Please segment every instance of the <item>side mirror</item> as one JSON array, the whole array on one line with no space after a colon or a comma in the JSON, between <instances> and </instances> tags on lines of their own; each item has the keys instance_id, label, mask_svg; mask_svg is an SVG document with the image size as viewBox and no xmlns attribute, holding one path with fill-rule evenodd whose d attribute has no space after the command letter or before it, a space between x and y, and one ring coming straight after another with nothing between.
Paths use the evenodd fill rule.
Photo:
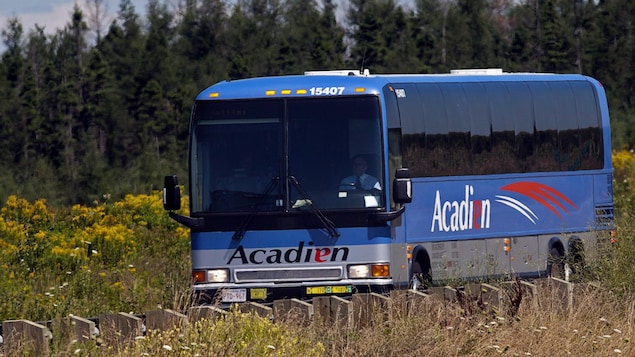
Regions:
<instances>
[{"instance_id":1,"label":"side mirror","mask_svg":"<svg viewBox=\"0 0 635 357\"><path fill-rule=\"evenodd\" d=\"M409 168L401 168L396 170L395 174L395 178L393 182L393 199L395 203L399 204L410 203L412 200L412 182L410 177Z\"/></svg>"},{"instance_id":2,"label":"side mirror","mask_svg":"<svg viewBox=\"0 0 635 357\"><path fill-rule=\"evenodd\" d=\"M178 210L181 208L181 201L180 190L178 184L177 175L169 175L164 177L163 198L163 203L164 209L169 211Z\"/></svg>"}]
</instances>

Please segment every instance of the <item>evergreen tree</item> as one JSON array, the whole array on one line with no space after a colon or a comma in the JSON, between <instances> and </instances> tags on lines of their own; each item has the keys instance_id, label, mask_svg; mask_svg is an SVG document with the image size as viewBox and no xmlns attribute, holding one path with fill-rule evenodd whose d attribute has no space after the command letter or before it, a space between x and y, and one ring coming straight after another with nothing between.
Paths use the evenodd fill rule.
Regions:
<instances>
[{"instance_id":1,"label":"evergreen tree","mask_svg":"<svg viewBox=\"0 0 635 357\"><path fill-rule=\"evenodd\" d=\"M124 170L128 168L142 150L141 144L138 138L133 117L135 111L138 105L138 84L137 80L141 66L141 56L143 49L143 43L145 36L142 32L139 16L130 0L121 0L118 16L111 24L107 34L97 45L102 57L107 63L115 85L114 91L122 104L118 107L112 109L117 111L111 119L106 141L109 148L107 156L111 167L115 167Z\"/></svg>"},{"instance_id":2,"label":"evergreen tree","mask_svg":"<svg viewBox=\"0 0 635 357\"><path fill-rule=\"evenodd\" d=\"M613 141L614 147L635 147L635 117L634 100L635 86L633 82L635 74L632 69L632 64L635 59L635 35L632 20L635 15L635 3L627 0L598 1L597 8L595 26L590 37L590 50L593 54L592 74L601 81L606 89L611 112Z\"/></svg>"},{"instance_id":3,"label":"evergreen tree","mask_svg":"<svg viewBox=\"0 0 635 357\"><path fill-rule=\"evenodd\" d=\"M413 19L416 36L417 56L421 62L421 73L434 73L447 72L447 42L446 38L447 28L447 13L449 4L448 0L416 0L416 10Z\"/></svg>"},{"instance_id":4,"label":"evergreen tree","mask_svg":"<svg viewBox=\"0 0 635 357\"><path fill-rule=\"evenodd\" d=\"M325 2L324 11L319 11L316 0L287 0L284 6L284 20L281 26L281 46L277 61L286 73L299 74L311 69L328 69L339 68L344 62L344 55L343 44L344 30L337 25L334 16L334 4L330 1Z\"/></svg>"},{"instance_id":5,"label":"evergreen tree","mask_svg":"<svg viewBox=\"0 0 635 357\"><path fill-rule=\"evenodd\" d=\"M0 102L2 111L0 131L0 144L2 148L0 155L0 162L11 165L20 161L23 154L23 149L26 144L26 118L22 109L22 95L25 89L25 62L23 44L23 27L16 17L8 21L8 26L2 32L6 49L2 56L2 66L0 67L1 95L4 100Z\"/></svg>"},{"instance_id":6,"label":"evergreen tree","mask_svg":"<svg viewBox=\"0 0 635 357\"><path fill-rule=\"evenodd\" d=\"M570 73L574 71L575 48L572 39L575 30L573 20L574 19L572 10L569 5L571 1L555 0L546 0L541 4L539 13L541 17L542 29L541 43L544 52L541 61L541 70L548 72L561 73Z\"/></svg>"},{"instance_id":7,"label":"evergreen tree","mask_svg":"<svg viewBox=\"0 0 635 357\"><path fill-rule=\"evenodd\" d=\"M350 52L350 65L354 67L362 67L371 69L374 73L388 73L411 72L413 67L420 67L413 63L416 59L416 46L413 23L405 13L402 7L397 5L394 0L352 0L347 14L347 18L350 25L350 31L349 36L352 41Z\"/></svg>"},{"instance_id":8,"label":"evergreen tree","mask_svg":"<svg viewBox=\"0 0 635 357\"><path fill-rule=\"evenodd\" d=\"M229 77L233 79L269 75L278 75L284 73L278 58L281 46L281 38L280 34L282 13L281 5L279 0L238 0L234 6L228 22L228 56L230 63Z\"/></svg>"},{"instance_id":9,"label":"evergreen tree","mask_svg":"<svg viewBox=\"0 0 635 357\"><path fill-rule=\"evenodd\" d=\"M192 97L200 90L222 79L227 78L229 64L226 59L228 52L226 37L227 8L221 0L186 0L183 9L183 16L178 26L179 35L173 48L179 54L176 60L180 62L177 66L178 77L182 80L180 85L184 88L187 95Z\"/></svg>"},{"instance_id":10,"label":"evergreen tree","mask_svg":"<svg viewBox=\"0 0 635 357\"><path fill-rule=\"evenodd\" d=\"M22 96L26 126L25 131L27 139L21 153L21 158L15 165L16 178L20 184L19 190L11 194L19 192L26 198L34 200L45 197L52 203L67 202L57 179L57 171L52 162L51 150L56 139L56 135L51 135L53 128L47 116L47 103L49 103L49 95L48 86L51 80L49 75L53 72L54 60L53 52L43 28L37 26L34 30L29 33L26 45L25 86Z\"/></svg>"},{"instance_id":11,"label":"evergreen tree","mask_svg":"<svg viewBox=\"0 0 635 357\"><path fill-rule=\"evenodd\" d=\"M542 72L559 72L570 73L575 71L575 63L576 51L573 39L575 29L573 8L569 5L570 1L560 0L527 0L525 4L520 5L514 12L513 16L516 33L512 45L512 57L518 62L522 60L521 69Z\"/></svg>"},{"instance_id":12,"label":"evergreen tree","mask_svg":"<svg viewBox=\"0 0 635 357\"><path fill-rule=\"evenodd\" d=\"M6 28L2 30L3 42L6 48L5 52L1 55L0 71L0 164L13 170L4 170L0 176L0 197L3 203L7 196L18 190L18 184L15 180L24 181L17 173L21 171L17 164L23 159L23 149L26 145L27 137L26 128L23 122L26 118L22 106L22 94L24 90L28 90L25 75L25 56L23 52L24 31L21 24L17 18L10 18Z\"/></svg>"},{"instance_id":13,"label":"evergreen tree","mask_svg":"<svg viewBox=\"0 0 635 357\"><path fill-rule=\"evenodd\" d=\"M109 183L117 177L114 173L119 172L119 167L109 167L114 135L108 133L116 132L117 128L113 126L116 116L121 114L119 108L121 108L121 97L117 95L116 83L113 79L109 67L98 48L93 48L89 55L88 63L85 71L84 106L81 114L82 128L83 135L79 137L79 141L84 143L82 154L84 159L80 167L80 181L78 189L84 192L82 196L84 202L91 202L100 198L103 193L113 193Z\"/></svg>"},{"instance_id":14,"label":"evergreen tree","mask_svg":"<svg viewBox=\"0 0 635 357\"><path fill-rule=\"evenodd\" d=\"M60 158L56 166L59 170L58 177L70 187L74 187L80 180L79 169L82 160L81 153L84 143L77 139L83 134L80 120L80 114L83 109L83 92L84 80L83 76L84 58L86 51L86 44L84 38L87 28L81 11L76 4L70 23L63 30L59 30L53 39L52 44L54 52L54 58L52 78L54 82L50 84L48 101L53 129L57 134L57 140L51 154ZM82 193L69 189L65 194L71 202L77 202Z\"/></svg>"},{"instance_id":15,"label":"evergreen tree","mask_svg":"<svg viewBox=\"0 0 635 357\"><path fill-rule=\"evenodd\" d=\"M468 40L471 45L471 51L472 63L468 66L476 68L502 67L504 60L501 55L504 51L504 44L502 40L503 35L497 31L492 13L487 0L458 0L458 6L461 17L465 18L470 35Z\"/></svg>"},{"instance_id":16,"label":"evergreen tree","mask_svg":"<svg viewBox=\"0 0 635 357\"><path fill-rule=\"evenodd\" d=\"M446 49L446 63L449 69L466 68L471 68L474 58L474 49L467 16L469 15L464 12L461 6L462 2L458 2L449 4L447 12Z\"/></svg>"}]
</instances>

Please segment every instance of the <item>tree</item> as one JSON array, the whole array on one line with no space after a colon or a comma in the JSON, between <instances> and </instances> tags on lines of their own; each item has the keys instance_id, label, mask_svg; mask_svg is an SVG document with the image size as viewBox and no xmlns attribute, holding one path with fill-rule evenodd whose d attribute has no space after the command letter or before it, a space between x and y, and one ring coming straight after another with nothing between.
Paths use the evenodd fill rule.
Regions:
<instances>
[{"instance_id":1,"label":"tree","mask_svg":"<svg viewBox=\"0 0 635 357\"><path fill-rule=\"evenodd\" d=\"M85 0L86 7L88 14L87 18L88 28L95 33L95 42L99 42L102 36L102 32L104 29L108 20L108 7L104 0Z\"/></svg>"},{"instance_id":2,"label":"tree","mask_svg":"<svg viewBox=\"0 0 635 357\"><path fill-rule=\"evenodd\" d=\"M634 102L635 86L633 82L635 74L632 68L632 64L635 59L635 30L632 19L635 14L635 3L625 0L616 0L610 1L604 0L597 3L595 26L589 35L590 41L590 51L593 55L593 61L591 65L591 73L602 82L606 89L612 116L612 134L615 147L635 147L635 115Z\"/></svg>"},{"instance_id":3,"label":"tree","mask_svg":"<svg viewBox=\"0 0 635 357\"><path fill-rule=\"evenodd\" d=\"M417 57L420 59L423 73L447 72L447 41L446 37L447 29L447 14L449 6L448 0L443 1L437 0L417 0L415 13L413 19L416 37L416 45L418 50Z\"/></svg>"},{"instance_id":4,"label":"tree","mask_svg":"<svg viewBox=\"0 0 635 357\"><path fill-rule=\"evenodd\" d=\"M232 10L228 23L227 41L228 47L228 57L230 61L229 78L243 78L255 76L276 75L283 73L279 59L279 54L281 46L281 38L280 34L282 11L279 0L238 0Z\"/></svg>"},{"instance_id":5,"label":"tree","mask_svg":"<svg viewBox=\"0 0 635 357\"><path fill-rule=\"evenodd\" d=\"M330 1L325 1L324 8L321 12L315 0L288 0L283 7L283 21L280 33L281 39L281 46L277 61L286 73L298 74L311 69L330 69L339 68L344 62L344 48L343 44L344 30L337 24L334 13L335 5Z\"/></svg>"},{"instance_id":6,"label":"tree","mask_svg":"<svg viewBox=\"0 0 635 357\"><path fill-rule=\"evenodd\" d=\"M412 62L416 60L415 37L412 22L405 13L402 7L397 5L394 0L352 0L347 15L350 30L349 37L352 42L350 49L351 56L349 61L351 66L369 68L378 73L411 72L413 66Z\"/></svg>"},{"instance_id":7,"label":"tree","mask_svg":"<svg viewBox=\"0 0 635 357\"><path fill-rule=\"evenodd\" d=\"M141 57L145 36L142 31L139 16L130 0L122 0L117 18L112 22L106 35L96 46L103 60L107 62L110 74L115 84L113 90L120 103L118 107L112 109L117 112L110 119L106 142L109 147L107 157L111 166L122 170L128 167L142 150L141 142L137 136L133 115L138 105L138 100L137 96L139 91L137 79L141 66Z\"/></svg>"},{"instance_id":8,"label":"tree","mask_svg":"<svg viewBox=\"0 0 635 357\"><path fill-rule=\"evenodd\" d=\"M193 97L196 91L206 87L221 79L227 78L229 65L227 59L229 51L226 38L227 29L226 24L228 20L226 5L220 0L186 0L182 10L183 15L177 30L179 35L173 47L178 54L176 60L181 62L176 66L179 78L184 81L181 86L187 88L188 94Z\"/></svg>"},{"instance_id":9,"label":"tree","mask_svg":"<svg viewBox=\"0 0 635 357\"><path fill-rule=\"evenodd\" d=\"M83 74L86 49L85 36L87 29L81 10L75 5L71 20L63 30L59 30L53 39L52 44L55 60L53 64L52 81L49 90L51 95L47 97L51 118L51 122L55 131L59 133L58 140L51 154L56 155L62 158L58 161L59 177L72 188L79 180L79 166L84 157L81 157L82 143L77 140L81 133L82 126L79 120L80 114L83 109L83 93L84 81ZM77 202L79 193L69 189L67 196L70 202Z\"/></svg>"},{"instance_id":10,"label":"tree","mask_svg":"<svg viewBox=\"0 0 635 357\"><path fill-rule=\"evenodd\" d=\"M23 27L17 18L10 18L7 27L1 31L7 50L2 54L2 65L0 69L1 96L6 99L0 102L2 112L0 132L1 162L8 164L14 164L20 160L23 153L23 149L26 144L26 117L22 109L23 93L26 89L25 76L26 68L23 50Z\"/></svg>"}]
</instances>

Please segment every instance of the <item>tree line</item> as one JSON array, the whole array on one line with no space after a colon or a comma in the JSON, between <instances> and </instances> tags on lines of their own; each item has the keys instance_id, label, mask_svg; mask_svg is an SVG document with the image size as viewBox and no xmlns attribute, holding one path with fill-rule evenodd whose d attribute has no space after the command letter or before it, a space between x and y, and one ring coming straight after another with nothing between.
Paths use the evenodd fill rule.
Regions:
<instances>
[{"instance_id":1,"label":"tree line","mask_svg":"<svg viewBox=\"0 0 635 357\"><path fill-rule=\"evenodd\" d=\"M186 179L188 121L193 99L200 90L221 80L271 75L300 74L307 70L367 68L373 73L445 73L458 68L501 68L505 71L580 73L597 78L607 90L612 118L613 147L635 147L635 95L635 2L628 0L418 0L405 3L392 0L242 0L188 0L170 1L148 0L143 18L129 0L121 0L115 19L106 18L104 0L86 0L86 13L76 5L65 27L48 35L40 25L25 30L18 18L10 18L1 32L6 49L0 57L0 182L0 201L13 193L30 200L45 198L53 205L83 204L161 188L163 174L175 173Z\"/></svg>"}]
</instances>

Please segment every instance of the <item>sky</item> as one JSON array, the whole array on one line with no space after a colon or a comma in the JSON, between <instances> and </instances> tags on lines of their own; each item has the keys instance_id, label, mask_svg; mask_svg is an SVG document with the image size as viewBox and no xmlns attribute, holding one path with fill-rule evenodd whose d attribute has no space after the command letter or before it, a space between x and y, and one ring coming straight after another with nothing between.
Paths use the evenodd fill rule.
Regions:
<instances>
[{"instance_id":1,"label":"sky","mask_svg":"<svg viewBox=\"0 0 635 357\"><path fill-rule=\"evenodd\" d=\"M36 24L45 27L45 33L50 34L55 33L56 29L62 29L70 20L74 4L77 3L81 8L85 8L86 0L0 0L0 30L6 29L9 18L17 16L21 23L25 34L34 29ZM119 8L120 0L103 0L107 11L108 15L104 30L106 30L112 19L114 19ZM136 12L143 18L148 0L132 0ZM339 3L338 9L341 10L346 7L347 0L340 0L335 3ZM176 4L179 0L162 0L161 3L171 3ZM0 53L4 51L5 47L3 41L0 41ZM407 4L413 0L398 0L398 3ZM85 17L89 13L84 10Z\"/></svg>"},{"instance_id":2,"label":"sky","mask_svg":"<svg viewBox=\"0 0 635 357\"><path fill-rule=\"evenodd\" d=\"M22 25L25 35L30 31L34 29L36 24L45 28L45 33L52 34L58 29L63 28L70 20L75 2L84 10L86 0L0 0L0 30L6 29L8 23L8 19L12 17L17 17ZM103 0L108 14L106 26L110 24L110 22L116 15L119 8L120 0ZM143 17L148 0L132 0L136 12ZM4 43L0 40L0 52L4 51ZM88 13L84 11L85 16Z\"/></svg>"},{"instance_id":3,"label":"sky","mask_svg":"<svg viewBox=\"0 0 635 357\"><path fill-rule=\"evenodd\" d=\"M47 33L53 33L58 28L63 28L70 21L73 8L76 2L83 9L87 0L0 0L0 28L6 28L7 21L10 17L17 16L22 24L26 33L37 25L44 26ZM111 16L115 16L119 8L120 0L104 0L104 3ZM131 0L137 13L141 14L145 12L145 7L148 0Z\"/></svg>"}]
</instances>

